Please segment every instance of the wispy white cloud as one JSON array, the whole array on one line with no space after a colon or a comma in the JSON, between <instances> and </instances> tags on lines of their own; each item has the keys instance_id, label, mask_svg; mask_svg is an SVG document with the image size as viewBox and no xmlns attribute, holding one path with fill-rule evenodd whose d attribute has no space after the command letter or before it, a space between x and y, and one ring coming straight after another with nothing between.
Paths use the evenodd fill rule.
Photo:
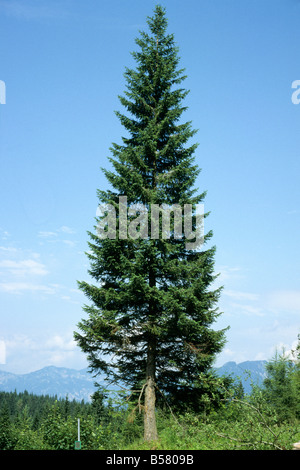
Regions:
<instances>
[{"instance_id":1,"label":"wispy white cloud","mask_svg":"<svg viewBox=\"0 0 300 470\"><path fill-rule=\"evenodd\" d=\"M2 340L0 340L0 364L5 364L6 362L6 346L4 341Z\"/></svg>"},{"instance_id":2,"label":"wispy white cloud","mask_svg":"<svg viewBox=\"0 0 300 470\"><path fill-rule=\"evenodd\" d=\"M46 294L55 294L55 289L49 286L40 284L36 284L32 282L18 282L13 281L9 282L1 282L0 285L0 291L12 294L20 294L26 292L40 292Z\"/></svg>"},{"instance_id":3,"label":"wispy white cloud","mask_svg":"<svg viewBox=\"0 0 300 470\"><path fill-rule=\"evenodd\" d=\"M38 236L42 238L47 238L45 239L50 238L57 237L57 233L49 231L40 231L38 234Z\"/></svg>"},{"instance_id":4,"label":"wispy white cloud","mask_svg":"<svg viewBox=\"0 0 300 470\"><path fill-rule=\"evenodd\" d=\"M71 240L62 240L63 243L71 247L72 247L76 246L76 242Z\"/></svg>"},{"instance_id":5,"label":"wispy white cloud","mask_svg":"<svg viewBox=\"0 0 300 470\"><path fill-rule=\"evenodd\" d=\"M2 240L6 240L9 239L10 235L11 234L7 231L1 228L0 229L0 237Z\"/></svg>"},{"instance_id":6,"label":"wispy white cloud","mask_svg":"<svg viewBox=\"0 0 300 470\"><path fill-rule=\"evenodd\" d=\"M297 345L298 347L298 340L295 340L291 345L281 344L279 349L278 347L278 352L282 351L283 356L289 359L293 360L297 360L298 356Z\"/></svg>"},{"instance_id":7,"label":"wispy white cloud","mask_svg":"<svg viewBox=\"0 0 300 470\"><path fill-rule=\"evenodd\" d=\"M77 345L73 337L68 334L67 335L63 335L55 334L46 341L45 346L46 349L59 351L72 351L77 348Z\"/></svg>"},{"instance_id":8,"label":"wispy white cloud","mask_svg":"<svg viewBox=\"0 0 300 470\"><path fill-rule=\"evenodd\" d=\"M251 305L248 303L231 303L230 306L235 309L236 312L247 315L252 316L264 317L266 314L263 308L259 306L255 306Z\"/></svg>"},{"instance_id":9,"label":"wispy white cloud","mask_svg":"<svg viewBox=\"0 0 300 470\"><path fill-rule=\"evenodd\" d=\"M225 289L223 293L225 295L231 298L238 300L247 300L254 301L259 299L259 295L258 294L243 292L231 290L227 290Z\"/></svg>"},{"instance_id":10,"label":"wispy white cloud","mask_svg":"<svg viewBox=\"0 0 300 470\"><path fill-rule=\"evenodd\" d=\"M269 293L266 297L266 301L269 308L273 310L279 311L292 312L300 313L300 290L280 290L282 291L277 291ZM299 326L300 328L300 321Z\"/></svg>"},{"instance_id":11,"label":"wispy white cloud","mask_svg":"<svg viewBox=\"0 0 300 470\"><path fill-rule=\"evenodd\" d=\"M59 366L72 367L76 364L78 369L86 367L86 360L84 355L73 338L73 330L58 332L52 332L49 334L44 334L34 335L17 333L3 339L6 356L6 367L10 372L21 373L25 373L34 371L46 366L53 365Z\"/></svg>"},{"instance_id":12,"label":"wispy white cloud","mask_svg":"<svg viewBox=\"0 0 300 470\"><path fill-rule=\"evenodd\" d=\"M2 255L2 260L0 260L0 291L5 293L14 294L19 294L27 292L37 292L45 294L53 294L55 291L54 287L49 285L44 281L40 283L40 278L45 278L49 273L49 271L44 263L40 262L40 254L35 252L7 247L7 249L0 250L0 254Z\"/></svg>"},{"instance_id":13,"label":"wispy white cloud","mask_svg":"<svg viewBox=\"0 0 300 470\"><path fill-rule=\"evenodd\" d=\"M44 238L49 238L56 237L61 233L72 234L76 233L75 230L68 226L62 226L60 227L54 231L40 231L38 232L38 236Z\"/></svg>"},{"instance_id":14,"label":"wispy white cloud","mask_svg":"<svg viewBox=\"0 0 300 470\"><path fill-rule=\"evenodd\" d=\"M39 276L43 276L49 273L48 272L43 264L32 259L28 259L26 260L22 260L18 261L14 260L6 260L0 261L0 269L4 269L9 271L12 275L19 276L32 276L30 275Z\"/></svg>"},{"instance_id":15,"label":"wispy white cloud","mask_svg":"<svg viewBox=\"0 0 300 470\"><path fill-rule=\"evenodd\" d=\"M221 266L216 266L215 269L215 273L219 274L217 279L216 282L221 285L226 282L232 280L239 279L244 277L242 268L238 267L239 266L233 267L223 265Z\"/></svg>"},{"instance_id":16,"label":"wispy white cloud","mask_svg":"<svg viewBox=\"0 0 300 470\"><path fill-rule=\"evenodd\" d=\"M0 252L5 253L16 253L17 251L17 249L13 247L10 247L0 246Z\"/></svg>"},{"instance_id":17,"label":"wispy white cloud","mask_svg":"<svg viewBox=\"0 0 300 470\"><path fill-rule=\"evenodd\" d=\"M64 17L68 14L67 3L61 0L59 1L52 0L50 3L48 0L0 0L0 12L12 17L20 19L31 20L37 20L45 18L60 18Z\"/></svg>"},{"instance_id":18,"label":"wispy white cloud","mask_svg":"<svg viewBox=\"0 0 300 470\"><path fill-rule=\"evenodd\" d=\"M58 231L61 232L70 234L74 234L75 232L76 231L71 228L67 226L63 226L59 228Z\"/></svg>"},{"instance_id":19,"label":"wispy white cloud","mask_svg":"<svg viewBox=\"0 0 300 470\"><path fill-rule=\"evenodd\" d=\"M66 226L61 226L61 227L57 229L54 231L42 231L38 232L38 237L42 240L44 240L39 244L43 244L44 242L51 243L63 243L71 247L74 247L77 243L78 242L71 240L63 239L62 240L60 236L65 235L72 235L76 233L75 230L70 227Z\"/></svg>"}]
</instances>

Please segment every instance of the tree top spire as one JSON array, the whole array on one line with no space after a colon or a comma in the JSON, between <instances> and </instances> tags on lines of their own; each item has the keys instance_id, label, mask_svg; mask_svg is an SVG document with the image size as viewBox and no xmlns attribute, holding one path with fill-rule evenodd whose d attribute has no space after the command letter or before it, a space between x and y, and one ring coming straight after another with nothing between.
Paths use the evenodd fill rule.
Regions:
<instances>
[{"instance_id":1,"label":"tree top spire","mask_svg":"<svg viewBox=\"0 0 300 470\"><path fill-rule=\"evenodd\" d=\"M166 9L159 4L155 6L154 12L154 16L152 17L148 17L147 22L152 33L157 36L161 36L165 33L168 23L166 16L165 17Z\"/></svg>"}]
</instances>

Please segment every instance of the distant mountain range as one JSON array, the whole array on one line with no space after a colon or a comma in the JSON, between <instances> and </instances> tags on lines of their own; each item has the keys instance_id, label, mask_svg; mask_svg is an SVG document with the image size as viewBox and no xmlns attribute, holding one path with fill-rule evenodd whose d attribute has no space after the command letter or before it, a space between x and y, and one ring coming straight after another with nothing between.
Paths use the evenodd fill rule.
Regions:
<instances>
[{"instance_id":1,"label":"distant mountain range","mask_svg":"<svg viewBox=\"0 0 300 470\"><path fill-rule=\"evenodd\" d=\"M88 371L87 369L77 370L53 366L49 366L37 371L25 374L16 374L5 372L0 370L0 391L13 392L16 390L18 393L25 391L38 395L43 395L56 396L59 398L64 398L68 396L69 400L85 401L86 402L90 401L90 397L95 391L95 381L102 383L99 379L96 380ZM268 361L247 361L238 364L234 362L227 362L221 367L217 369L218 375L230 375L233 377L240 377L246 393L251 392L251 382L261 384L265 376L265 366Z\"/></svg>"},{"instance_id":2,"label":"distant mountain range","mask_svg":"<svg viewBox=\"0 0 300 470\"><path fill-rule=\"evenodd\" d=\"M230 375L234 378L238 378L241 380L245 393L251 393L252 383L256 385L262 385L263 381L266 376L266 367L267 361L263 360L258 361L246 361L238 364L235 362L228 362L216 370L218 375Z\"/></svg>"},{"instance_id":3,"label":"distant mountain range","mask_svg":"<svg viewBox=\"0 0 300 470\"><path fill-rule=\"evenodd\" d=\"M69 400L86 401L90 401L90 395L96 390L94 384L96 380L86 369L78 370L52 366L48 366L37 371L25 374L16 374L5 372L0 370L0 391L13 392L15 391L20 392L27 391L36 395L43 395L56 396L59 398L64 398L68 395Z\"/></svg>"}]
</instances>

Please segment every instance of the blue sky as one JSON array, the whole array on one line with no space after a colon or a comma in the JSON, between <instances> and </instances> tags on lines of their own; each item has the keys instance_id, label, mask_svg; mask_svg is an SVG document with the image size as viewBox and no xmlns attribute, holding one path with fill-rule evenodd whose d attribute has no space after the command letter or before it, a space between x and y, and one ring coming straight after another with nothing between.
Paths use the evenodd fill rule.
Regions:
<instances>
[{"instance_id":1,"label":"blue sky","mask_svg":"<svg viewBox=\"0 0 300 470\"><path fill-rule=\"evenodd\" d=\"M118 99L126 87L123 75L126 66L135 66L130 52L136 50L135 38L147 28L146 17L151 14L157 2L150 0L0 0L0 79L6 84L6 103L0 105L0 369L23 374L50 365L79 369L87 366L86 359L73 340L73 332L83 315L82 305L87 301L77 287L77 280L87 279L88 261L84 253L87 249L87 231L93 229L97 206L96 190L109 187L99 167L107 167L110 143L120 141L124 131L113 111L122 109ZM170 33L174 33L180 52L181 66L186 68L187 78L183 86L191 91L185 101L188 109L184 117L198 129L196 162L202 169L197 182L200 191L208 190L204 209L212 213L205 221L205 231L213 228L214 236L212 242L217 247L215 266L224 289L219 305L222 314L214 328L229 327L226 346L216 362L270 359L276 348L289 350L295 346L300 327L300 274L299 270L300 194L299 188L300 106L292 102L292 83L300 78L299 55L300 31L299 26L300 0L165 0Z\"/></svg>"}]
</instances>

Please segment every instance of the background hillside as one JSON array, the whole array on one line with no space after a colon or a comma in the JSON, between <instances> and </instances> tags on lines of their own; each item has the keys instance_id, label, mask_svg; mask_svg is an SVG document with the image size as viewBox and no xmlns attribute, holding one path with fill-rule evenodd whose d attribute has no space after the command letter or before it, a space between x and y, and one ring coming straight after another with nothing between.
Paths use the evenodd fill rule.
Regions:
<instances>
[{"instance_id":1,"label":"background hillside","mask_svg":"<svg viewBox=\"0 0 300 470\"><path fill-rule=\"evenodd\" d=\"M235 378L240 378L244 388L245 393L251 393L251 387L252 383L257 385L261 385L263 381L266 376L266 372L265 368L267 363L264 359L259 361L246 361L238 364L232 361L226 363L221 367L217 369L218 375L230 375Z\"/></svg>"},{"instance_id":2,"label":"background hillside","mask_svg":"<svg viewBox=\"0 0 300 470\"><path fill-rule=\"evenodd\" d=\"M95 392L94 382L96 381L104 385L104 381L98 378L97 381L87 369L78 370L52 366L49 366L28 374L16 374L0 371L0 391L11 392L17 391L18 393L26 391L37 395L42 395L57 396L57 398L64 398L68 395L69 400L86 401L90 401L90 395ZM218 375L230 375L236 378L240 377L246 393L251 393L251 382L261 384L265 376L265 366L268 361L246 361L238 364L234 362L227 362L221 367L217 369Z\"/></svg>"},{"instance_id":3,"label":"background hillside","mask_svg":"<svg viewBox=\"0 0 300 470\"><path fill-rule=\"evenodd\" d=\"M49 366L28 374L16 374L0 371L0 391L11 392L17 391L18 393L25 391L38 395L43 395L56 396L59 398L64 398L68 395L69 400L86 401L90 401L90 396L95 390L94 384L95 380L90 373L86 369L80 370Z\"/></svg>"}]
</instances>

